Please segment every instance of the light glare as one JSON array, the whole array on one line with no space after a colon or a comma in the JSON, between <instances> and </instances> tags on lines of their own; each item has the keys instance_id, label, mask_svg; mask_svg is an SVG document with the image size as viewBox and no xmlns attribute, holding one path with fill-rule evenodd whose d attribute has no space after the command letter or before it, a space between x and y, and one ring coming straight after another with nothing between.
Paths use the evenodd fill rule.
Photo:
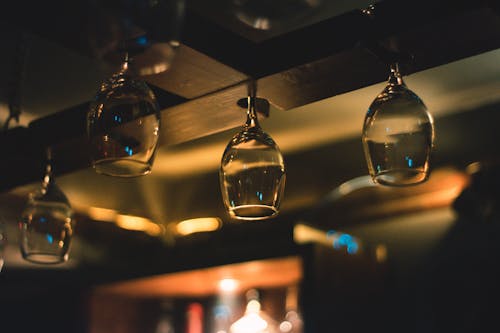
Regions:
<instances>
[{"instance_id":1,"label":"light glare","mask_svg":"<svg viewBox=\"0 0 500 333\"><path fill-rule=\"evenodd\" d=\"M211 217L204 218L198 218L186 220L179 222L176 226L176 230L179 235L186 236L194 233L203 232L208 232L218 230L221 226L222 222L219 218Z\"/></svg>"},{"instance_id":2,"label":"light glare","mask_svg":"<svg viewBox=\"0 0 500 333\"><path fill-rule=\"evenodd\" d=\"M118 214L116 218L116 225L124 229L135 231L142 231L146 233L151 236L158 236L163 233L163 229L157 224L148 219L141 217L129 215L124 215Z\"/></svg>"},{"instance_id":3,"label":"light glare","mask_svg":"<svg viewBox=\"0 0 500 333\"><path fill-rule=\"evenodd\" d=\"M223 292L231 292L235 291L238 285L238 282L234 279L230 278L226 278L219 281L219 289Z\"/></svg>"}]
</instances>

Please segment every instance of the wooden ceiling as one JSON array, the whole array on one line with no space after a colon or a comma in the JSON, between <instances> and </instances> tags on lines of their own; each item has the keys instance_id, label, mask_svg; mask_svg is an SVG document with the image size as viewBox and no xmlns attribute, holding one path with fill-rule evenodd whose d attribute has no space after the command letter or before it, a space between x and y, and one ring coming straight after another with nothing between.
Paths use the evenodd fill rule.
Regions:
<instances>
[{"instance_id":1,"label":"wooden ceiling","mask_svg":"<svg viewBox=\"0 0 500 333\"><path fill-rule=\"evenodd\" d=\"M387 0L376 4L372 16L355 7L339 9L326 6L331 16L319 20L313 15L304 21L308 24L283 26L278 34L270 36L257 42L242 35L241 31L226 23L227 15L214 22L213 13L220 9L227 12L229 2L221 1L214 2L210 11L200 11L200 2L188 2L182 28L181 45L171 71L145 78L154 86L163 111L162 145L173 145L233 128L241 123L241 115L233 110L235 102L246 95L248 78L257 79L259 96L265 98L276 108L286 110L383 81L386 76L388 62L393 61L395 56L403 62L404 72L410 74L500 47L500 21L495 1L423 1L410 5L406 2ZM13 175L1 186L5 190L36 180L39 176L40 156L45 146L55 146L55 168L62 174L88 167L84 124L87 105L83 100L79 105L62 110L53 110L49 116L34 120L27 128L16 128L1 134L2 146L6 147L7 162L2 165L2 173ZM4 11L0 18L14 27L43 37L85 55L92 55L86 36L87 31L82 29L95 10L88 1L82 0L69 6L61 1L31 2L32 9L28 14L20 4L12 3L10 11ZM152 25L140 16L135 23L145 30ZM114 8L119 15L132 15Z\"/></svg>"},{"instance_id":2,"label":"wooden ceiling","mask_svg":"<svg viewBox=\"0 0 500 333\"><path fill-rule=\"evenodd\" d=\"M120 231L114 225L96 226L84 216L89 205L147 217L161 224L199 216L225 216L219 199L217 169L211 164L201 172L168 171L169 154L192 165L202 165L206 154L214 161L220 158L221 142L229 138L233 129L242 123L244 114L235 102L246 95L249 78L256 79L259 95L271 103L270 128L273 120L289 125L296 119L296 127L310 127L300 135L292 130L286 133L288 148L293 143L300 147L286 154L288 180L281 221L294 221L316 205L332 189L350 179L367 173L359 139L343 122L330 130L341 134L301 147L303 137L319 135L318 124L328 124L324 112L320 115L308 108L316 122L306 123L307 116L293 118L301 108L337 95L350 101L359 99L358 91L384 81L387 75L387 63L399 58L405 74L440 75L439 67L473 56L479 56L500 48L500 17L497 1L407 1L385 0L376 4L372 16L362 11L366 1L352 2L345 8L334 8L326 0L301 21L291 19L275 30L250 30L231 16L232 1L213 1L207 10L207 1L188 1L177 55L169 71L144 77L157 95L162 108L161 150L157 157L158 167L149 178L126 182L113 179L96 178L89 166L85 133L85 120L90 94L98 83L114 67L105 59L95 57L88 45L82 23L94 14L86 0L69 3L54 0L47 2L29 1L31 10L24 10L25 2L11 3L9 10L0 12L0 20L13 37L24 31L43 40L42 50L51 50L41 58L29 76L33 81L30 91L38 91L44 98L28 122L0 133L0 144L4 153L4 161L0 166L0 174L7 175L0 184L0 189L15 196L5 200L3 207L20 207L11 203L26 195L31 185L42 177L44 148L52 145L58 180L82 216L80 235L86 241L98 239L93 245L102 246L118 267L126 264L113 257L122 251L119 245L127 238L127 252L139 262L142 254L134 254L133 247L151 241ZM460 168L471 162L498 156L498 148L490 143L497 141L498 99L482 105L490 90L480 96L481 100L459 114L445 114L436 123L438 136L434 161L435 169L452 165ZM339 209L357 206L331 206L310 222L324 228L336 226L352 218L358 222L367 216L350 216L347 210L343 221L329 219ZM201 236L202 242L227 240L233 234L224 230L217 236ZM279 228L260 226L262 232L279 233L290 241L290 234ZM352 110L340 105L330 111L343 117ZM456 74L445 83L465 77L458 66L450 70ZM431 192L438 181L407 195ZM371 200L373 192L358 195L363 204ZM152 248L162 251L172 248L155 242ZM51 94L44 90L52 81L57 83ZM251 246L238 238L232 245ZM456 102L462 90L448 98ZM171 154L190 150L191 156ZM62 105L53 102L71 95ZM147 24L139 19L136 23L146 29ZM486 65L479 73L487 77ZM8 42L18 46L15 36ZM492 90L496 90L498 79L493 81ZM459 182L467 177L460 171ZM80 87L84 93L74 94ZM44 76L35 79L38 71ZM430 81L422 80L422 87Z\"/></svg>"}]
</instances>

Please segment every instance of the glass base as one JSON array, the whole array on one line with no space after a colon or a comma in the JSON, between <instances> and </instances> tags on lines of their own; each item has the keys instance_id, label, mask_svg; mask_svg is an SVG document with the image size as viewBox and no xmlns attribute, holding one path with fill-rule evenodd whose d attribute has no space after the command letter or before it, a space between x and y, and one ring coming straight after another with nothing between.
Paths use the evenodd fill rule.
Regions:
<instances>
[{"instance_id":1,"label":"glass base","mask_svg":"<svg viewBox=\"0 0 500 333\"><path fill-rule=\"evenodd\" d=\"M93 165L94 168L97 173L117 177L124 177L128 178L132 177L136 177L149 174L151 171L151 165L141 161L130 159L109 158L95 161Z\"/></svg>"},{"instance_id":2,"label":"glass base","mask_svg":"<svg viewBox=\"0 0 500 333\"><path fill-rule=\"evenodd\" d=\"M34 252L32 253L23 253L23 258L28 261L33 263L42 264L57 264L66 262L68 258L68 255L61 256L53 254L40 252Z\"/></svg>"},{"instance_id":3,"label":"glass base","mask_svg":"<svg viewBox=\"0 0 500 333\"><path fill-rule=\"evenodd\" d=\"M278 214L278 210L274 206L260 205L243 205L241 206L231 207L229 211L230 215L235 218L243 220L261 220L270 218L275 216Z\"/></svg>"},{"instance_id":4,"label":"glass base","mask_svg":"<svg viewBox=\"0 0 500 333\"><path fill-rule=\"evenodd\" d=\"M420 170L406 169L397 169L395 170L390 170L382 171L372 176L374 182L382 185L393 186L409 186L418 184L423 182L427 180L428 176L428 172Z\"/></svg>"}]
</instances>

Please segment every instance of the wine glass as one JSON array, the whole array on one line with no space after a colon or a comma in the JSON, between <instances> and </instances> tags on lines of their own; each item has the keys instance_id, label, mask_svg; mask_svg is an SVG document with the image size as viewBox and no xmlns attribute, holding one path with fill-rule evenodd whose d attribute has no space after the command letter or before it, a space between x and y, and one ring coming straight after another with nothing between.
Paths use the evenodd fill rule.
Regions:
<instances>
[{"instance_id":1,"label":"wine glass","mask_svg":"<svg viewBox=\"0 0 500 333\"><path fill-rule=\"evenodd\" d=\"M370 106L366 115L363 128L362 139L365 156L370 174L374 182L384 185L397 186L404 186L418 184L425 181L429 175L429 162L434 140L434 131L433 118L422 101L415 93L408 89L402 78L397 62L391 66L391 71L386 88L377 96Z\"/></svg>"},{"instance_id":2,"label":"wine glass","mask_svg":"<svg viewBox=\"0 0 500 333\"><path fill-rule=\"evenodd\" d=\"M66 196L56 184L52 172L50 157L46 167L46 172L42 182L41 186L37 191L30 194L28 201L22 213L19 224L20 232L20 247L23 258L31 262L43 264L54 264L68 261L71 240L73 232L73 212L69 202Z\"/></svg>"},{"instance_id":3,"label":"wine glass","mask_svg":"<svg viewBox=\"0 0 500 333\"><path fill-rule=\"evenodd\" d=\"M283 194L285 183L285 166L283 157L278 147L272 138L262 130L258 122L255 106L255 97L249 95L248 100L247 119L242 131L233 136L226 148L222 157L219 173L223 202L231 217L246 220L259 220L269 218L278 215L281 198Z\"/></svg>"},{"instance_id":4,"label":"wine glass","mask_svg":"<svg viewBox=\"0 0 500 333\"><path fill-rule=\"evenodd\" d=\"M90 140L92 165L96 173L120 177L134 177L150 173L154 159L157 146L160 128L160 109L154 94L145 82L134 78L129 75L129 58L126 54L120 71L113 75L107 80L103 82L92 104L87 117L87 132Z\"/></svg>"}]
</instances>

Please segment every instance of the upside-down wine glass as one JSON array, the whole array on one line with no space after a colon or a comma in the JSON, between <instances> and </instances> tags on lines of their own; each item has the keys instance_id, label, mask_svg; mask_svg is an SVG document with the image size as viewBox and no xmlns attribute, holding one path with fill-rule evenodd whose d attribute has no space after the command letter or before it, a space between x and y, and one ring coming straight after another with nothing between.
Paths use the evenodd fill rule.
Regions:
<instances>
[{"instance_id":1,"label":"upside-down wine glass","mask_svg":"<svg viewBox=\"0 0 500 333\"><path fill-rule=\"evenodd\" d=\"M261 129L257 117L254 94L250 94L248 98L247 120L241 131L233 136L226 148L222 157L219 173L223 202L231 217L244 220L258 220L270 218L278 214L281 199L284 191L285 181L285 166L283 157L277 145L271 137Z\"/></svg>"},{"instance_id":2,"label":"upside-down wine glass","mask_svg":"<svg viewBox=\"0 0 500 333\"><path fill-rule=\"evenodd\" d=\"M88 113L87 122L87 132L90 140L92 165L96 173L119 177L133 177L145 175L151 172L159 137L160 123L160 110L154 93L143 80L133 78L129 73L130 59L126 54L120 71L103 82Z\"/></svg>"},{"instance_id":3,"label":"upside-down wine glass","mask_svg":"<svg viewBox=\"0 0 500 333\"><path fill-rule=\"evenodd\" d=\"M391 65L391 71L386 88L377 96L370 106L366 115L363 128L362 139L365 156L370 174L375 183L392 186L404 186L418 184L425 181L429 175L429 162L434 140L434 131L433 118L420 98L406 86L399 71L398 63Z\"/></svg>"},{"instance_id":4,"label":"upside-down wine glass","mask_svg":"<svg viewBox=\"0 0 500 333\"><path fill-rule=\"evenodd\" d=\"M28 201L22 213L19 224L20 234L20 248L23 258L31 262L42 264L54 264L64 262L68 260L74 224L72 208L66 196L56 184L53 175L49 149L46 170L40 189L30 194Z\"/></svg>"}]
</instances>

